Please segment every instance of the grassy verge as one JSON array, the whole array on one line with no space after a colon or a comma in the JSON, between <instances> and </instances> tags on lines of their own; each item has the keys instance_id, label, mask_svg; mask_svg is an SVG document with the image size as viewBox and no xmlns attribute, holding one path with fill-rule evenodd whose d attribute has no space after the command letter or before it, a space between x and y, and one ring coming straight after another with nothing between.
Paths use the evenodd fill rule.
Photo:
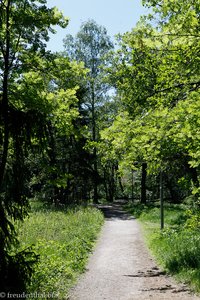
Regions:
<instances>
[{"instance_id":1,"label":"grassy verge","mask_svg":"<svg viewBox=\"0 0 200 300\"><path fill-rule=\"evenodd\" d=\"M23 248L34 244L35 251L40 257L38 264L36 266L34 274L29 288L28 293L41 293L43 299L49 299L53 298L60 299L65 299L69 289L75 281L78 275L79 274L84 271L88 256L92 249L97 236L103 222L103 215L97 210L93 208L79 208L67 210L46 209L42 208L38 209L38 204L33 210L30 216L25 222L19 230L21 244Z\"/></svg>"},{"instance_id":2,"label":"grassy verge","mask_svg":"<svg viewBox=\"0 0 200 300\"><path fill-rule=\"evenodd\" d=\"M175 276L180 281L189 284L191 288L200 293L200 236L199 232L200 226L200 215L195 208L194 211L183 205L166 205L164 210L165 220L165 227L161 232L160 227L160 210L158 205L151 206L131 205L127 208L131 213L137 217L142 224L147 244L158 263L169 273Z\"/></svg>"}]
</instances>

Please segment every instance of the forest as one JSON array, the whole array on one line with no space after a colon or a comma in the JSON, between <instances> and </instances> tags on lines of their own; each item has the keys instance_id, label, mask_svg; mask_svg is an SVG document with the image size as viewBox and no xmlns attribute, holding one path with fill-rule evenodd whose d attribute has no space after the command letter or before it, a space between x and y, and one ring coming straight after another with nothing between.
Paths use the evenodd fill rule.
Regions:
<instances>
[{"instance_id":1,"label":"forest","mask_svg":"<svg viewBox=\"0 0 200 300\"><path fill-rule=\"evenodd\" d=\"M54 53L46 49L50 33L55 33L54 25L66 28L69 20L55 7L48 8L45 0L0 0L0 279L0 291L25 291L30 284L31 277L39 258L32 241L24 248L20 246L19 228L34 207L52 207L58 214L75 207L80 218L94 214L90 222L91 236L87 245L91 247L95 235L93 229L98 231L103 221L101 215L94 211L79 212L77 207L123 199L143 209L158 202L161 196L166 204L178 207L187 206L183 222L179 226L195 240L196 250L190 256L194 257L192 270L199 282L200 275L199 239L200 217L200 99L199 95L200 79L200 0L194 0L143 0L143 5L150 9L150 15L142 16L136 26L129 32L117 35L114 42L108 35L106 28L92 20L83 22L76 36L67 34L63 42L64 51ZM83 268L79 260L77 268ZM88 248L83 242L82 247Z\"/></svg>"}]
</instances>

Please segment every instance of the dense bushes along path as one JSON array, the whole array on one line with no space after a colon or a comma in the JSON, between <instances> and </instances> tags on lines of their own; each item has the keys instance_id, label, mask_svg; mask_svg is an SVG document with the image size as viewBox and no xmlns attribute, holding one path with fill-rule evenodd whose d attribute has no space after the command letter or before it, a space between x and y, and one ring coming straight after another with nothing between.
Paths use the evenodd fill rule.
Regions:
<instances>
[{"instance_id":1,"label":"dense bushes along path","mask_svg":"<svg viewBox=\"0 0 200 300\"><path fill-rule=\"evenodd\" d=\"M105 224L95 250L89 261L86 273L80 279L76 287L70 291L70 295L68 299L73 300L104 300L136 300L141 299L145 300L150 299L156 300L163 299L200 299L199 297L190 293L186 286L178 285L169 277L159 270L146 248L140 230L139 226L136 220L123 212L119 204L115 204L111 206L101 206L102 210L105 212L106 220Z\"/></svg>"}]
</instances>

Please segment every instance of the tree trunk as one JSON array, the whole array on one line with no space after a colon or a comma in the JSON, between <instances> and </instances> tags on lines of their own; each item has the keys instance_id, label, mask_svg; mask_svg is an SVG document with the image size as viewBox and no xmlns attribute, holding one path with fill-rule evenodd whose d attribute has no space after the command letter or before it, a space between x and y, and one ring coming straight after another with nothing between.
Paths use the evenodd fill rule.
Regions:
<instances>
[{"instance_id":1,"label":"tree trunk","mask_svg":"<svg viewBox=\"0 0 200 300\"><path fill-rule=\"evenodd\" d=\"M94 169L93 186L94 193L93 198L94 203L98 204L98 173L97 156L97 151L96 147L94 147L93 154L94 163L93 164ZM95 96L94 85L94 81L92 84L92 139L95 143L96 139L96 124L95 107Z\"/></svg>"},{"instance_id":2,"label":"tree trunk","mask_svg":"<svg viewBox=\"0 0 200 300\"><path fill-rule=\"evenodd\" d=\"M109 176L108 175L109 181L109 202L113 202L114 201L116 189L115 184L115 168L114 164L111 164L110 170L110 174L108 174Z\"/></svg>"},{"instance_id":3,"label":"tree trunk","mask_svg":"<svg viewBox=\"0 0 200 300\"><path fill-rule=\"evenodd\" d=\"M190 174L192 181L194 185L194 186L198 188L199 187L199 183L197 169L193 167L191 167L187 162L186 167L186 169L189 174Z\"/></svg>"},{"instance_id":4,"label":"tree trunk","mask_svg":"<svg viewBox=\"0 0 200 300\"><path fill-rule=\"evenodd\" d=\"M93 200L96 205L98 202L98 170L97 161L96 146L93 153L94 155L94 174L93 183L94 193Z\"/></svg>"},{"instance_id":5,"label":"tree trunk","mask_svg":"<svg viewBox=\"0 0 200 300\"><path fill-rule=\"evenodd\" d=\"M9 140L9 114L8 91L9 67L10 45L10 32L9 28L10 10L10 1L7 1L6 10L6 37L4 55L3 83L2 100L2 109L3 131L3 144L2 155L0 158L0 193L3 186L4 176L5 176L6 166L8 158ZM4 276L6 272L6 253L5 255L6 240L10 241L9 240L9 235L11 235L9 231L9 222L8 222L4 206L4 202L3 199L0 203L0 242L0 275L2 275L2 282L3 286L5 277Z\"/></svg>"},{"instance_id":6,"label":"tree trunk","mask_svg":"<svg viewBox=\"0 0 200 300\"><path fill-rule=\"evenodd\" d=\"M9 122L8 97L8 87L9 69L9 65L10 45L10 38L9 23L10 5L10 1L8 1L6 8L6 48L4 52L4 68L3 83L2 104L2 111L4 134L3 148L1 161L0 166L0 189L2 186L5 172L8 154L9 140Z\"/></svg>"},{"instance_id":7,"label":"tree trunk","mask_svg":"<svg viewBox=\"0 0 200 300\"><path fill-rule=\"evenodd\" d=\"M121 192L124 198L124 187L122 183L121 176L116 176L118 177L118 181Z\"/></svg>"}]
</instances>

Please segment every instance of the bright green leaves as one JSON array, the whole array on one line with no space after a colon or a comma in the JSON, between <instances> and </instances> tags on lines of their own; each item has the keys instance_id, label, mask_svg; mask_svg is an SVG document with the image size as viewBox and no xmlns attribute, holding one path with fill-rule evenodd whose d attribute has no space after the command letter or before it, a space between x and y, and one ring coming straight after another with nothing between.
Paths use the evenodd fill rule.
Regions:
<instances>
[{"instance_id":1,"label":"bright green leaves","mask_svg":"<svg viewBox=\"0 0 200 300\"><path fill-rule=\"evenodd\" d=\"M22 49L26 50L30 48L34 51L45 48L45 42L49 40L49 31L56 33L52 26L58 25L64 28L68 25L68 19L64 17L62 13L58 11L57 7L49 8L42 4L47 2L43 1L16 0L14 1L2 1L4 2L1 6L1 22L0 26L1 28L0 32L1 40L1 47L5 50L6 44L5 46L6 28L6 19L9 15L9 24L10 46L12 53L17 57ZM8 7L9 2L9 10L7 13Z\"/></svg>"},{"instance_id":2,"label":"bright green leaves","mask_svg":"<svg viewBox=\"0 0 200 300\"><path fill-rule=\"evenodd\" d=\"M192 92L189 99L179 102L175 109L173 111L173 115L176 121L175 125L171 130L173 133L174 141L181 146L183 151L188 154L190 158L189 162L192 167L199 167L200 161L200 132L199 128L200 124L199 118L200 120L200 100L198 92Z\"/></svg>"},{"instance_id":3,"label":"bright green leaves","mask_svg":"<svg viewBox=\"0 0 200 300\"><path fill-rule=\"evenodd\" d=\"M17 219L22 220L27 216L28 204L28 197L30 197L30 179L32 170L29 159L34 156L32 150L37 148L38 152L43 157L50 152L48 147L51 121L55 124L62 124L56 127L63 132L68 132L65 128L71 128L72 120L77 117L76 100L77 83L64 87L57 86L56 92L52 85L55 75L53 71L54 56L44 50L49 37L49 33L54 25L67 26L67 21L57 9L46 7L46 1L22 0L1 0L0 5L0 88L1 92L0 99L0 207L1 214L0 223L0 251L1 255L0 270L1 286L4 286L5 291L24 291L33 270L33 266L36 256L30 249L10 254L10 250L14 246L18 246L14 223ZM37 175L41 166L37 166Z\"/></svg>"},{"instance_id":4,"label":"bright green leaves","mask_svg":"<svg viewBox=\"0 0 200 300\"><path fill-rule=\"evenodd\" d=\"M190 34L194 34L195 31L198 36L199 29L199 25L198 21L199 15L199 8L200 4L199 0L185 0L187 1L179 0L166 0L162 1L156 0L143 0L143 4L147 6L152 8L154 14L150 14L149 19L155 21L159 28L167 28L171 33L178 34L182 33Z\"/></svg>"},{"instance_id":5,"label":"bright green leaves","mask_svg":"<svg viewBox=\"0 0 200 300\"><path fill-rule=\"evenodd\" d=\"M118 115L113 123L109 128L105 129L101 132L101 138L102 144L100 144L101 152L105 154L105 150L106 148L106 157L105 155L101 158L104 163L107 159L122 159L125 152L125 149L127 149L128 145L129 136L131 124L130 120L128 117L127 113L123 113Z\"/></svg>"},{"instance_id":6,"label":"bright green leaves","mask_svg":"<svg viewBox=\"0 0 200 300\"><path fill-rule=\"evenodd\" d=\"M53 16L53 20L52 24L54 25L58 25L64 28L68 25L69 18L68 20L68 18L63 16L63 14L59 11L57 7L55 7L51 9L51 12Z\"/></svg>"},{"instance_id":7,"label":"bright green leaves","mask_svg":"<svg viewBox=\"0 0 200 300\"><path fill-rule=\"evenodd\" d=\"M54 94L51 94L51 98L54 98L52 99L55 103L55 107L53 111L53 122L52 122L55 127L62 132L62 134L68 135L72 134L73 130L73 122L79 115L78 109L76 103L77 105L78 100L76 96L76 88L72 89L65 90L61 89Z\"/></svg>"},{"instance_id":8,"label":"bright green leaves","mask_svg":"<svg viewBox=\"0 0 200 300\"><path fill-rule=\"evenodd\" d=\"M131 32L119 37L119 48L113 56L113 65L108 71L110 75L110 80L116 88L121 101L121 113L115 120L112 126L102 133L102 138L109 152L108 157L112 156L119 159L121 165L133 167L133 161L147 162L149 172L158 173L161 167L167 172L174 170L181 170L181 164L194 168L198 168L200 163L199 132L199 101L200 74L199 55L200 51L199 20L199 1L173 1L169 0L163 1L150 0L142 2L153 9L153 13L148 17L143 17L136 27Z\"/></svg>"},{"instance_id":9,"label":"bright green leaves","mask_svg":"<svg viewBox=\"0 0 200 300\"><path fill-rule=\"evenodd\" d=\"M82 63L70 62L67 58L57 55L54 60L52 64L51 74L52 76L49 80L48 90L49 94L49 98L53 106L52 115L52 122L55 127L63 134L69 135L73 133L73 124L75 120L79 117L79 113L78 106L79 100L77 95L84 79L86 78L87 71L84 67Z\"/></svg>"}]
</instances>

